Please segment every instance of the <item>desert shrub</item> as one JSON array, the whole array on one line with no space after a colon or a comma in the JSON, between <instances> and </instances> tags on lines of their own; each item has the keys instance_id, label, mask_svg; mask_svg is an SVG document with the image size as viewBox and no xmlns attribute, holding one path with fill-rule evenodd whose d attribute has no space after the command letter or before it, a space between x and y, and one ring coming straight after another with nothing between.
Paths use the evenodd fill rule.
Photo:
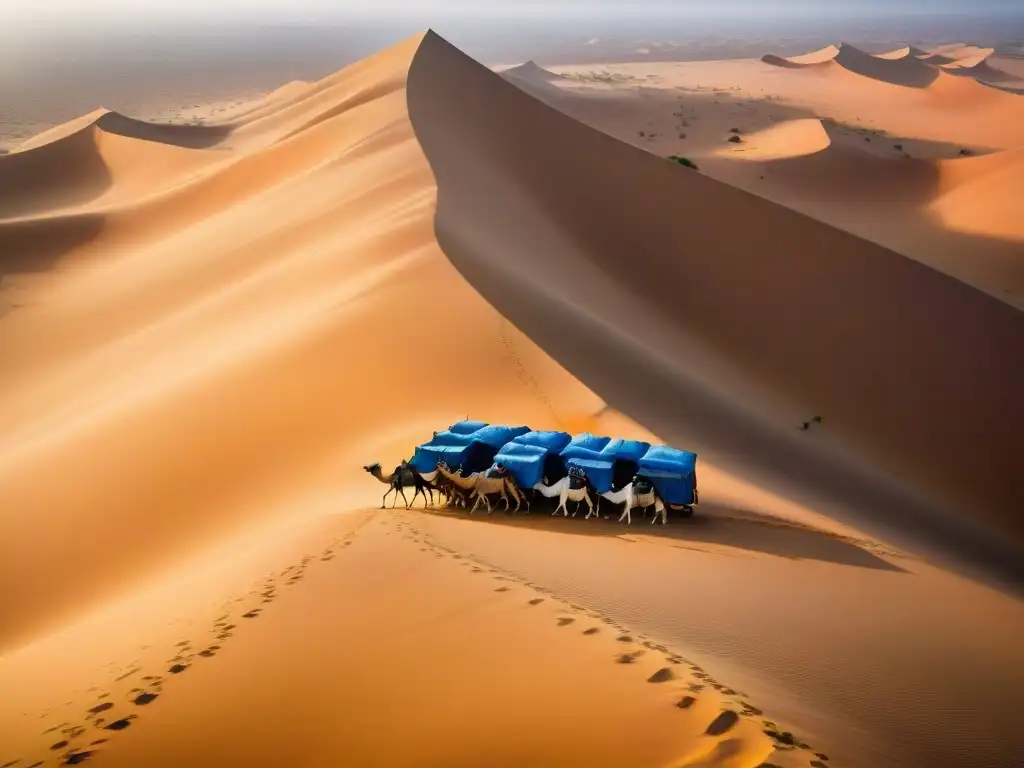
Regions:
<instances>
[{"instance_id":1,"label":"desert shrub","mask_svg":"<svg viewBox=\"0 0 1024 768\"><path fill-rule=\"evenodd\" d=\"M691 159L681 156L673 155L668 157L668 159L682 166L695 170L699 170L698 166Z\"/></svg>"}]
</instances>

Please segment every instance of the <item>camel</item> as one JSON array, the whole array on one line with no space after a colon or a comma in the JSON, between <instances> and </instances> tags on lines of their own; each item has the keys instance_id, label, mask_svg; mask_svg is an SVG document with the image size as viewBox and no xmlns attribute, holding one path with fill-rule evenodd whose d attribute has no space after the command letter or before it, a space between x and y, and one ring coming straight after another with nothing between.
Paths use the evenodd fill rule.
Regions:
<instances>
[{"instance_id":1,"label":"camel","mask_svg":"<svg viewBox=\"0 0 1024 768\"><path fill-rule=\"evenodd\" d=\"M510 509L509 495L516 500L516 511L519 507L520 496L514 488L514 484L508 476L488 477L483 473L477 472L465 477L453 472L443 461L438 464L438 473L459 489L468 493L475 498L475 502L470 510L470 514L474 513L478 505L483 501L489 514L493 513L488 496L498 493L505 502L506 510Z\"/></svg>"},{"instance_id":2,"label":"camel","mask_svg":"<svg viewBox=\"0 0 1024 768\"><path fill-rule=\"evenodd\" d=\"M563 516L569 516L566 503L571 500L577 503L577 510L571 516L575 517L580 502L585 502L589 509L586 519L596 514L595 507L590 497L590 487L585 475L570 473L568 476L550 486L542 482L534 486L534 490L538 491L547 498L559 497L559 503L552 515L557 515L558 511L563 511Z\"/></svg>"},{"instance_id":3,"label":"camel","mask_svg":"<svg viewBox=\"0 0 1024 768\"><path fill-rule=\"evenodd\" d=\"M433 500L432 492L433 486L424 481L411 467L407 462L403 461L391 474L384 475L378 462L364 466L363 469L369 473L379 481L389 486L382 499L381 509L385 508L386 498L394 491L396 495L392 505L393 509L400 494L409 509L411 504L404 493L404 487L415 487L412 503L422 493L424 500L424 506L428 505L428 492L430 493L429 500Z\"/></svg>"},{"instance_id":4,"label":"camel","mask_svg":"<svg viewBox=\"0 0 1024 768\"><path fill-rule=\"evenodd\" d=\"M637 474L632 481L617 491L609 491L599 495L604 498L617 504L624 504L624 510L618 522L625 520L627 524L631 524L631 508L642 507L645 513L649 507L654 506L655 513L652 519L652 524L656 522L660 513L664 525L667 521L667 511L666 506L649 480Z\"/></svg>"},{"instance_id":5,"label":"camel","mask_svg":"<svg viewBox=\"0 0 1024 768\"><path fill-rule=\"evenodd\" d=\"M525 492L519 486L514 476L501 463L497 463L484 472L484 476L490 478L502 477L506 480L508 493L516 503L515 513L519 511L522 504L526 506L526 513L529 514L530 510L530 502Z\"/></svg>"}]
</instances>

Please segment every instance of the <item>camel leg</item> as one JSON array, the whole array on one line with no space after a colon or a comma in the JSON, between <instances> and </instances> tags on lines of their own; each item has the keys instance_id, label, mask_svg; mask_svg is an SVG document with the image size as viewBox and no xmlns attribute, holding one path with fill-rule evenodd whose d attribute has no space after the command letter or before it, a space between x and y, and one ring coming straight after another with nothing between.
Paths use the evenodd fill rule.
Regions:
<instances>
[{"instance_id":1,"label":"camel leg","mask_svg":"<svg viewBox=\"0 0 1024 768\"><path fill-rule=\"evenodd\" d=\"M480 502L483 497L481 494L476 494L476 499L474 504L472 508L469 513L472 515L475 511Z\"/></svg>"},{"instance_id":2,"label":"camel leg","mask_svg":"<svg viewBox=\"0 0 1024 768\"><path fill-rule=\"evenodd\" d=\"M398 494L400 494L405 502L406 506L406 509L408 509L410 505L408 500L404 493L404 489L398 486L397 493L395 497L395 501L397 501ZM393 506L394 509L394 503Z\"/></svg>"},{"instance_id":3,"label":"camel leg","mask_svg":"<svg viewBox=\"0 0 1024 768\"><path fill-rule=\"evenodd\" d=\"M385 508L386 500L388 496L394 490L393 488L389 488L385 493L382 499L382 503L380 508L383 509Z\"/></svg>"}]
</instances>

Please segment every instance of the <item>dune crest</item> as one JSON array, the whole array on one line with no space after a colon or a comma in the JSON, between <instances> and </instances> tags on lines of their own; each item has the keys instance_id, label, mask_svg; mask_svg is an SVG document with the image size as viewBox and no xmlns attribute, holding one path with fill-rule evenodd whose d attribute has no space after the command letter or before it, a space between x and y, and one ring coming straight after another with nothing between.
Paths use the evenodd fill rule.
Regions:
<instances>
[{"instance_id":1,"label":"dune crest","mask_svg":"<svg viewBox=\"0 0 1024 768\"><path fill-rule=\"evenodd\" d=\"M742 162L777 160L814 154L825 150L832 144L831 139L821 120L817 118L801 118L775 124L761 131L745 136L746 150L740 155L733 154L729 148L719 150L718 155L733 157Z\"/></svg>"},{"instance_id":2,"label":"dune crest","mask_svg":"<svg viewBox=\"0 0 1024 768\"><path fill-rule=\"evenodd\" d=\"M839 53L839 48L831 45L818 50L795 56L785 57L772 54L767 54L762 57L762 61L777 66L792 68L801 68L825 65L833 61Z\"/></svg>"}]
</instances>

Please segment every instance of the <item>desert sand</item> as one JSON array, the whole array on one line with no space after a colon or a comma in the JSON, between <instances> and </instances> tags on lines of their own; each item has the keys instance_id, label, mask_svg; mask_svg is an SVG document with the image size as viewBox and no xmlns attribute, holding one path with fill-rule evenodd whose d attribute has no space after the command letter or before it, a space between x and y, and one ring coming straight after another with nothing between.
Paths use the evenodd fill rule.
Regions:
<instances>
[{"instance_id":1,"label":"desert sand","mask_svg":"<svg viewBox=\"0 0 1024 768\"><path fill-rule=\"evenodd\" d=\"M0 765L409 765L779 766L964 764L1002 766L1024 749L1017 722L1024 703L1020 546L1019 436L1023 433L1020 292L1020 97L944 68L996 66L982 49L900 50L873 56L844 45L791 59L547 69L532 63L496 74L427 32L315 82L291 82L267 96L167 124L102 110L28 139L0 158L0 349L5 385L0 396ZM372 460L394 465L433 431L467 415L489 421L665 440L700 452L701 503L695 519L667 527L378 508L383 488L360 468ZM674 152L696 160L698 172L662 160ZM822 429L797 429L815 413Z\"/></svg>"}]
</instances>

